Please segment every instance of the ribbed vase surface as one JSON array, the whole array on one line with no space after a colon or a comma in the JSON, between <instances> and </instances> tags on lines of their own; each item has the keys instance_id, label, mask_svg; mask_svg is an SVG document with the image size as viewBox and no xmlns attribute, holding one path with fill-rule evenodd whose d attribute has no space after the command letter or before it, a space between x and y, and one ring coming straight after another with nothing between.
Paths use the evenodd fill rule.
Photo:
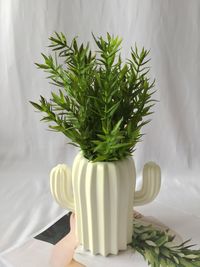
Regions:
<instances>
[{"instance_id":1,"label":"ribbed vase surface","mask_svg":"<svg viewBox=\"0 0 200 267\"><path fill-rule=\"evenodd\" d=\"M72 170L72 183L75 205L75 211L77 218L77 232L80 243L86 250L90 250L94 254L100 254L105 256L109 254L117 254L119 250L125 250L132 238L133 226L133 207L135 184L136 177L134 161L131 157L121 161L111 162L102 162L92 163L83 157L81 153L76 156Z\"/></svg>"}]
</instances>

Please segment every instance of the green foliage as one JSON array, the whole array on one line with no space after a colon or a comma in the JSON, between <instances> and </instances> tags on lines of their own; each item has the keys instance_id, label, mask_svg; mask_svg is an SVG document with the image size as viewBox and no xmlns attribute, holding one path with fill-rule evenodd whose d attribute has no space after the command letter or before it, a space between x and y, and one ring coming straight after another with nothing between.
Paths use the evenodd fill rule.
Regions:
<instances>
[{"instance_id":1,"label":"green foliage","mask_svg":"<svg viewBox=\"0 0 200 267\"><path fill-rule=\"evenodd\" d=\"M55 56L42 54L44 61L42 64L36 63L37 67L47 72L50 83L58 87L58 93L51 92L52 97L49 101L41 96L39 103L29 101L36 109L46 114L42 119L44 122L54 122L48 126L53 130L62 133L71 139L73 145L79 146L86 158L92 161L113 161L122 159L132 154L135 149L136 143L141 140L141 128L151 120L146 120L146 116L152 113L151 109L155 101L151 97L153 93L154 81L151 83L148 77L149 67L146 66L149 60L147 58L149 52L143 48L140 53L135 45L135 49L131 48L131 59L127 60L126 63L122 63L120 53L120 47L122 40L117 37L113 37L108 34L106 39L93 37L98 48L97 52L93 54L90 49L88 43L85 47L83 43L79 46L75 37L69 45L63 33L55 33L55 35L49 38L51 42L50 48L55 52Z\"/></svg>"},{"instance_id":2,"label":"green foliage","mask_svg":"<svg viewBox=\"0 0 200 267\"><path fill-rule=\"evenodd\" d=\"M155 267L200 267L200 250L192 250L193 245L187 245L190 240L188 240L179 245L174 245L173 241L175 237L168 234L168 231L162 231L155 228L151 226L145 226L139 223L134 223L134 230L132 242L130 245L138 252L143 255L144 259L148 261L148 265Z\"/></svg>"}]
</instances>

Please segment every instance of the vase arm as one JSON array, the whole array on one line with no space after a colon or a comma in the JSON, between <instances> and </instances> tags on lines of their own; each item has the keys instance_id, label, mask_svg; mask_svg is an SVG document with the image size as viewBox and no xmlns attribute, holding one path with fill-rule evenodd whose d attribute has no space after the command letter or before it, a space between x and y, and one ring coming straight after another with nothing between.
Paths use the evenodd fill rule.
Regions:
<instances>
[{"instance_id":1,"label":"vase arm","mask_svg":"<svg viewBox=\"0 0 200 267\"><path fill-rule=\"evenodd\" d=\"M71 169L65 164L59 164L51 170L50 175L50 186L51 192L53 196L57 203L63 207L69 209L67 210L73 211L75 210L74 206L74 202L72 184L72 180Z\"/></svg>"},{"instance_id":2,"label":"vase arm","mask_svg":"<svg viewBox=\"0 0 200 267\"><path fill-rule=\"evenodd\" d=\"M151 202L155 199L158 194L160 190L161 182L161 170L159 166L153 162L150 162L146 163L143 169L143 182L141 190L135 192L134 201L134 206L137 206L144 205Z\"/></svg>"}]
</instances>

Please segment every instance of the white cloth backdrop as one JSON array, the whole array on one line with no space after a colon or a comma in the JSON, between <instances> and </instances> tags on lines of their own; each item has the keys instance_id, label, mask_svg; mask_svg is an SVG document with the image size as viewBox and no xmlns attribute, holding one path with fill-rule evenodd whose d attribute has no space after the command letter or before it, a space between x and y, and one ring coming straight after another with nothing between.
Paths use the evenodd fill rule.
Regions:
<instances>
[{"instance_id":1,"label":"white cloth backdrop","mask_svg":"<svg viewBox=\"0 0 200 267\"><path fill-rule=\"evenodd\" d=\"M157 202L177 210L188 214L188 221L200 217L200 143L199 139L200 125L200 2L196 0L99 0L36 0L32 1L20 0L0 0L0 175L0 251L5 252L22 243L66 212L55 203L50 195L48 178L50 169L57 163L65 162L71 165L77 150L66 144L67 140L62 135L46 131L47 126L39 121L41 115L34 112L29 100L38 100L40 94L48 96L51 88L45 78L45 74L35 68L34 62L41 62L40 52L48 52L48 37L55 31L64 32L70 41L73 36L79 36L79 40L84 42L91 41L94 49L91 32L97 35L104 35L108 32L123 37L123 56L128 58L130 46L136 43L140 48L144 47L151 50L151 75L156 78L156 97L160 102L154 107L155 112L152 116L152 122L144 129L145 135L142 142L137 145L137 150L134 155L139 176L145 162L149 160L155 160L162 168L162 188ZM192 233L192 229L188 228L187 236L192 237L200 244L200 229ZM159 220L160 211L155 209L155 214Z\"/></svg>"}]
</instances>

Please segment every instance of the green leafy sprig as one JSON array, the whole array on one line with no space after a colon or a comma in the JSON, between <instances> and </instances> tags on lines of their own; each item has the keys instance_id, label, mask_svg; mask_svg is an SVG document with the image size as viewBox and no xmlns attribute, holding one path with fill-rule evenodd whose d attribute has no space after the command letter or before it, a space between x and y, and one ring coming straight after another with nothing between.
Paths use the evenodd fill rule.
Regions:
<instances>
[{"instance_id":1,"label":"green leafy sprig","mask_svg":"<svg viewBox=\"0 0 200 267\"><path fill-rule=\"evenodd\" d=\"M164 231L159 230L152 226L151 225L145 226L137 222L134 225L134 230L132 242L130 245L138 252L143 256L145 260L147 260L149 266L155 267L200 267L200 250L194 250L190 248L194 246L187 244L191 241L188 240L179 245L175 245L174 242L175 236L169 235L168 230Z\"/></svg>"},{"instance_id":2,"label":"green leafy sprig","mask_svg":"<svg viewBox=\"0 0 200 267\"><path fill-rule=\"evenodd\" d=\"M131 49L131 58L122 64L120 53L122 39L117 37L113 37L107 34L107 38L92 36L99 50L94 53L90 50L89 45L79 45L75 37L70 44L63 33L55 33L50 39L51 43L49 47L55 54L55 56L42 54L44 61L43 63L36 63L37 67L48 73L48 80L58 89L57 93L51 91L51 99L48 100L41 96L39 103L29 101L36 109L45 114L41 121L51 123L49 126L51 130L61 132L71 140L73 145L80 147L85 157L92 161L112 161L119 160L131 155L134 152L136 144L141 140L141 128L151 120L145 118L152 113L151 109L155 102L152 98L154 83L148 77L149 68L147 65L149 51L143 49L139 52L136 46Z\"/></svg>"}]
</instances>

